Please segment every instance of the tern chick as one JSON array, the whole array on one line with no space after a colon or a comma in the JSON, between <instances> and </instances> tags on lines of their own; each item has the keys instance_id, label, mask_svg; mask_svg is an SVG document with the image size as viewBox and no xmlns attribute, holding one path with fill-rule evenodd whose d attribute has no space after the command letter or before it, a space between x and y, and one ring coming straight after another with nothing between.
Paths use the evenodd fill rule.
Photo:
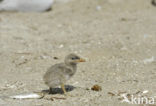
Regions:
<instances>
[{"instance_id":1,"label":"tern chick","mask_svg":"<svg viewBox=\"0 0 156 106\"><path fill-rule=\"evenodd\" d=\"M56 64L50 67L47 71L43 77L44 81L47 86L49 86L50 90L49 89L50 93L49 91L50 94L52 92L52 88L59 86L61 86L61 87L65 95L66 93L66 91L64 85L66 82L68 80L74 75L77 69L77 63L81 62L85 62L86 61L75 54L72 53L72 54L67 55L65 58L64 63L62 63Z\"/></svg>"}]
</instances>

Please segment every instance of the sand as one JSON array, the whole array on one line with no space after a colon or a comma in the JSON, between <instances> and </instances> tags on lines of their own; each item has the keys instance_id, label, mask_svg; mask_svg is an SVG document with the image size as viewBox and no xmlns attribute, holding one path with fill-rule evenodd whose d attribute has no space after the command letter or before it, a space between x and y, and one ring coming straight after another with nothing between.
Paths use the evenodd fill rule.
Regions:
<instances>
[{"instance_id":1,"label":"sand","mask_svg":"<svg viewBox=\"0 0 156 106\"><path fill-rule=\"evenodd\" d=\"M65 56L69 53L76 53L85 58L87 62L78 65L78 70L74 77L66 84L76 88L68 92L71 96L66 96L59 94L47 95L50 97L66 98L64 99L59 99L49 100L44 98L40 99L27 99L23 100L5 99L0 99L0 106L77 106L129 106L127 102L121 103L122 99L121 94L128 94L137 96L139 91L141 96L143 91L148 98L156 96L156 7L152 6L149 0L71 0L70 2L62 3L58 2L53 5L53 10L45 13L33 13L11 12L0 12L0 78L1 76L0 85L0 96L33 92L34 91L47 90L48 88L44 83L42 77L48 68L52 65L63 61ZM94 91L90 88L96 84L102 87L102 91Z\"/></svg>"}]
</instances>

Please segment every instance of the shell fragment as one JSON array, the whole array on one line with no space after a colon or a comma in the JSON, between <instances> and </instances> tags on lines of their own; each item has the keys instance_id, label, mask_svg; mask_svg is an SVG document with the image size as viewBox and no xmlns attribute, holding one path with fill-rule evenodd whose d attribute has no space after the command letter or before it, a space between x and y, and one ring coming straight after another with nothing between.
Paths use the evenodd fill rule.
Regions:
<instances>
[{"instance_id":1,"label":"shell fragment","mask_svg":"<svg viewBox=\"0 0 156 106\"><path fill-rule=\"evenodd\" d=\"M27 94L23 94L17 95L9 96L9 98L16 99L39 99L44 97L44 94L42 93L31 93Z\"/></svg>"}]
</instances>

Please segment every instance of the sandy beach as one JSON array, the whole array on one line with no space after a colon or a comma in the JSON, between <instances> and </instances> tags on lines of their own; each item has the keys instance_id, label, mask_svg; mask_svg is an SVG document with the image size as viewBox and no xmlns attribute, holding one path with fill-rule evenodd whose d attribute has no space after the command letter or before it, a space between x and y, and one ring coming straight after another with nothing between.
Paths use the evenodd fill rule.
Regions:
<instances>
[{"instance_id":1,"label":"sandy beach","mask_svg":"<svg viewBox=\"0 0 156 106\"><path fill-rule=\"evenodd\" d=\"M72 0L65 3L57 2L53 4L52 11L41 13L4 12L0 12L0 92L0 96L33 92L43 90L48 90L48 88L43 81L43 75L51 65L62 62L67 54L72 53L76 53L86 59L86 62L78 65L77 73L65 84L72 86L74 89L68 92L71 96L65 96L59 93L46 96L59 98L51 100L43 98L41 99L26 99L22 100L10 99L0 99L0 106L133 106L133 103L122 102L123 98L122 94L126 94L127 99L133 95L141 97L143 95L148 98L155 98L155 105L146 104L145 106L156 106L156 8L151 4L150 0ZM103 89L100 91L95 91L91 90L92 86L97 84ZM144 106L143 103L137 106Z\"/></svg>"}]
</instances>

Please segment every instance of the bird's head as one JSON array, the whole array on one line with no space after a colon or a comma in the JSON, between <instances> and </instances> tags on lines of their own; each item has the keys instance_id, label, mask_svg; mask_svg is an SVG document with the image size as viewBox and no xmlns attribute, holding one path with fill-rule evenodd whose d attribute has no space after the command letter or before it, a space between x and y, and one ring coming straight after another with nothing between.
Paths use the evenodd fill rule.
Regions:
<instances>
[{"instance_id":1,"label":"bird's head","mask_svg":"<svg viewBox=\"0 0 156 106\"><path fill-rule=\"evenodd\" d=\"M73 53L70 54L65 57L65 63L68 64L72 64L70 65L74 64L74 65L80 62L85 62L85 59L81 58L75 54Z\"/></svg>"}]
</instances>

